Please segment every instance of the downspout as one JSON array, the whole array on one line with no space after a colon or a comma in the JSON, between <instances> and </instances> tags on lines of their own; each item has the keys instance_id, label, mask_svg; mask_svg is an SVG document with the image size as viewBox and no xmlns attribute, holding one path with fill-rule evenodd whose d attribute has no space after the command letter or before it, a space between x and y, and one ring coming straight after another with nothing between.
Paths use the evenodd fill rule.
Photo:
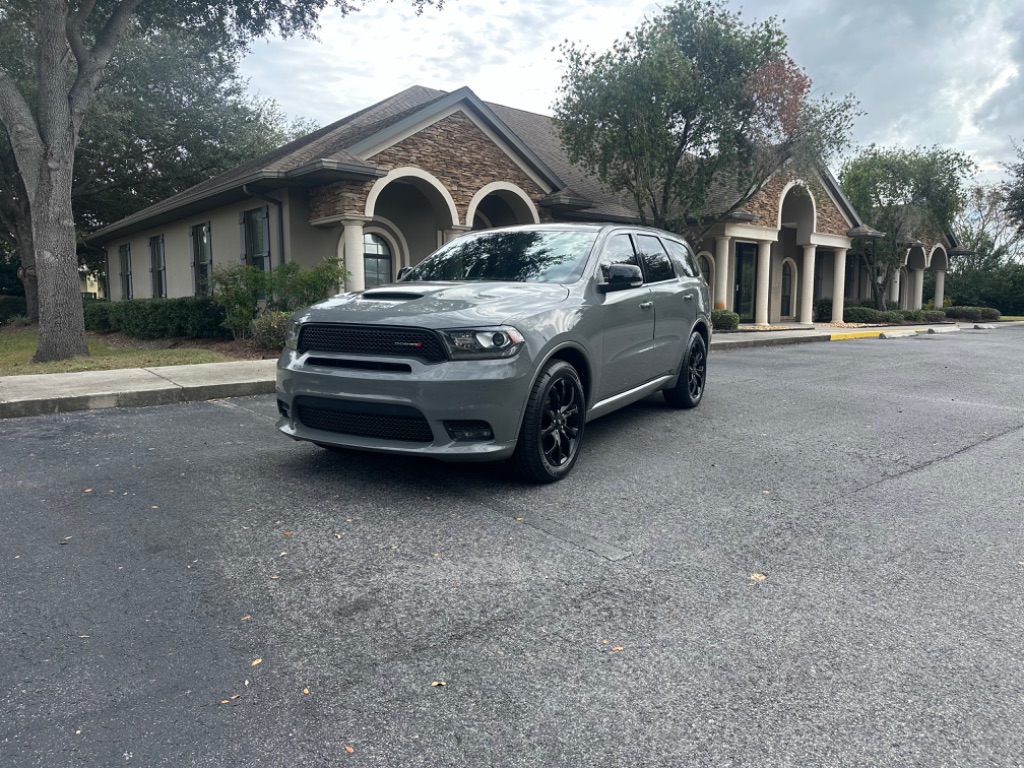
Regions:
<instances>
[{"instance_id":1,"label":"downspout","mask_svg":"<svg viewBox=\"0 0 1024 768\"><path fill-rule=\"evenodd\" d=\"M277 209L279 252L279 263L282 264L286 263L285 248L285 236L283 212L283 202L275 198L250 190L249 185L242 185L242 191L247 195L264 201L274 205Z\"/></svg>"}]
</instances>

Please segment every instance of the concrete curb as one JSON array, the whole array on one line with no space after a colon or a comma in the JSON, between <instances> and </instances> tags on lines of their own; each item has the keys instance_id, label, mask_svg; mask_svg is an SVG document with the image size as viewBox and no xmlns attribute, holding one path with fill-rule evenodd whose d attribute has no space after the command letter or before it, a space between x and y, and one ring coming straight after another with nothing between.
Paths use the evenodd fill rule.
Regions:
<instances>
[{"instance_id":1,"label":"concrete curb","mask_svg":"<svg viewBox=\"0 0 1024 768\"><path fill-rule=\"evenodd\" d=\"M117 407L138 407L273 393L275 386L275 361L268 360L106 371L5 377L0 380L0 419Z\"/></svg>"}]
</instances>

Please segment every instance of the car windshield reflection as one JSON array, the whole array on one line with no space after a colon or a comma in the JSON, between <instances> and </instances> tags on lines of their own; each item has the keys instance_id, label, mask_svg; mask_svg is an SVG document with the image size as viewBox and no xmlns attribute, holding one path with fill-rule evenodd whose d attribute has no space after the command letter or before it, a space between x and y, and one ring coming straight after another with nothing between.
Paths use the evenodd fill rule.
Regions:
<instances>
[{"instance_id":1,"label":"car windshield reflection","mask_svg":"<svg viewBox=\"0 0 1024 768\"><path fill-rule=\"evenodd\" d=\"M597 237L596 233L561 231L516 231L512 232L486 232L466 235L452 242L422 262L401 278L401 282L416 281L482 281L560 283L575 282L582 274L589 253Z\"/></svg>"}]
</instances>

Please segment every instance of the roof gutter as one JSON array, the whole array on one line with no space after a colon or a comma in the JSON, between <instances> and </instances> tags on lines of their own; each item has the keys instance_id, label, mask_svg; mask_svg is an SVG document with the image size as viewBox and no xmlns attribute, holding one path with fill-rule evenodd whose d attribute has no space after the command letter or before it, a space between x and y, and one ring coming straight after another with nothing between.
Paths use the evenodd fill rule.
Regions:
<instances>
[{"instance_id":1,"label":"roof gutter","mask_svg":"<svg viewBox=\"0 0 1024 768\"><path fill-rule=\"evenodd\" d=\"M276 206L277 210L277 223L279 250L279 263L284 265L287 261L285 251L284 211L283 202L277 199L251 190L248 184L243 184L242 189L243 193L250 196L267 202Z\"/></svg>"}]
</instances>

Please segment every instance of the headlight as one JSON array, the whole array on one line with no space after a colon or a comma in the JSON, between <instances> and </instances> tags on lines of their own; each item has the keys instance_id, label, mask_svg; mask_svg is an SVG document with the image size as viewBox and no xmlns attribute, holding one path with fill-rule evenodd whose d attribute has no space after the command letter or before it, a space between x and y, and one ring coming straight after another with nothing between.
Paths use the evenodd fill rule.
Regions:
<instances>
[{"instance_id":1,"label":"headlight","mask_svg":"<svg viewBox=\"0 0 1024 768\"><path fill-rule=\"evenodd\" d=\"M301 322L293 318L289 322L285 336L285 347L293 350L297 350L299 337L302 325Z\"/></svg>"},{"instance_id":2,"label":"headlight","mask_svg":"<svg viewBox=\"0 0 1024 768\"><path fill-rule=\"evenodd\" d=\"M471 359L493 359L514 357L524 345L524 338L515 328L504 326L494 327L444 330L440 331L452 360Z\"/></svg>"}]
</instances>

